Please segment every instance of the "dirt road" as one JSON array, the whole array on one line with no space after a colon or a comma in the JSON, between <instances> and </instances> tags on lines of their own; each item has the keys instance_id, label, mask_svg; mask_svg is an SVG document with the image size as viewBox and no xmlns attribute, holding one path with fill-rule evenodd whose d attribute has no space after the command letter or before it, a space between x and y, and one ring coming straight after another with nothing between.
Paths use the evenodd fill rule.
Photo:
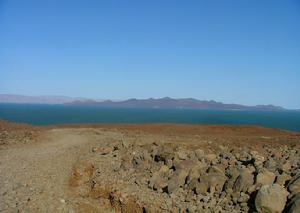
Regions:
<instances>
[{"instance_id":1,"label":"dirt road","mask_svg":"<svg viewBox=\"0 0 300 213\"><path fill-rule=\"evenodd\" d=\"M89 149L95 142L93 136L96 131L101 132L101 130L58 129L47 130L41 142L33 144L24 145L3 150L0 150L0 212L72 212L72 207L68 199L68 180L72 171L72 166L82 151Z\"/></svg>"}]
</instances>

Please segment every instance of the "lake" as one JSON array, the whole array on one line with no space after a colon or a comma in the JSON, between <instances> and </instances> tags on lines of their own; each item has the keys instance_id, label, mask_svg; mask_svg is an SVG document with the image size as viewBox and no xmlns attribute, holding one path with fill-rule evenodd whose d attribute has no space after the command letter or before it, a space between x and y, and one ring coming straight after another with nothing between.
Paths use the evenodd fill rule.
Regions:
<instances>
[{"instance_id":1,"label":"lake","mask_svg":"<svg viewBox=\"0 0 300 213\"><path fill-rule=\"evenodd\" d=\"M78 123L108 123L112 124L117 123L170 123L203 124L227 124L250 125L259 125L267 127L286 129L287 130L300 131L300 112L294 111L282 111L278 112L266 111L251 111L229 110L207 110L185 109L144 109L122 108L101 108L93 106L81 106L59 105L24 104L23 104L0 104L0 119L37 125L63 124Z\"/></svg>"}]
</instances>

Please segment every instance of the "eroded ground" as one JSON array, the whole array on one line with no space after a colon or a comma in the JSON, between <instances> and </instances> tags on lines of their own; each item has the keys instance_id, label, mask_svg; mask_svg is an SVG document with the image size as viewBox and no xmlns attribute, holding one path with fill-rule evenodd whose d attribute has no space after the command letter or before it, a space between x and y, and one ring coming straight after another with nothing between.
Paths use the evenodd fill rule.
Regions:
<instances>
[{"instance_id":1,"label":"eroded ground","mask_svg":"<svg viewBox=\"0 0 300 213\"><path fill-rule=\"evenodd\" d=\"M300 202L299 153L300 134L272 129L247 126L242 127L210 125L199 126L191 125L97 125L46 127L34 127L1 122L0 127L0 202L0 212L251 212L255 211L264 212L298 211Z\"/></svg>"}]
</instances>

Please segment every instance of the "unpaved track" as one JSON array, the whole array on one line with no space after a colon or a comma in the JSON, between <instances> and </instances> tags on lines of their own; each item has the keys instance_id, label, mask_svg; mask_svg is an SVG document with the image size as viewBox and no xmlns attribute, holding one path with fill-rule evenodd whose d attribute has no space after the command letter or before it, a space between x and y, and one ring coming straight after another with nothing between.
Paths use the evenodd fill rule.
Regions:
<instances>
[{"instance_id":1,"label":"unpaved track","mask_svg":"<svg viewBox=\"0 0 300 213\"><path fill-rule=\"evenodd\" d=\"M101 130L77 129L53 129L45 132L42 140L37 143L17 147L13 147L0 151L0 212L74 212L71 202L68 200L69 196L68 180L72 171L72 167L80 154L88 149L99 140L99 134L101 137ZM97 133L97 141L92 137Z\"/></svg>"}]
</instances>

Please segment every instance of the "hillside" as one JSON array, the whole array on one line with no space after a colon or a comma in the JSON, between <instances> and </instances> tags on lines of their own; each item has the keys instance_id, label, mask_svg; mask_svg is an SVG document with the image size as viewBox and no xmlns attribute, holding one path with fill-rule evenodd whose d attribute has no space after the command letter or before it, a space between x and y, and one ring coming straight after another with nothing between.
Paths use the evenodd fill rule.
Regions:
<instances>
[{"instance_id":1,"label":"hillside","mask_svg":"<svg viewBox=\"0 0 300 213\"><path fill-rule=\"evenodd\" d=\"M80 100L72 102L65 104L74 105L87 105L103 107L109 107L132 108L179 108L200 109L218 109L241 110L262 110L277 111L286 110L283 108L278 106L270 105L264 105L248 106L237 104L226 104L221 102L217 102L213 100L208 101L204 100L199 100L191 98L174 99L169 97L160 98L156 99L152 98L146 99L130 99L123 101L100 101L102 102L89 100L87 101L80 101Z\"/></svg>"}]
</instances>

